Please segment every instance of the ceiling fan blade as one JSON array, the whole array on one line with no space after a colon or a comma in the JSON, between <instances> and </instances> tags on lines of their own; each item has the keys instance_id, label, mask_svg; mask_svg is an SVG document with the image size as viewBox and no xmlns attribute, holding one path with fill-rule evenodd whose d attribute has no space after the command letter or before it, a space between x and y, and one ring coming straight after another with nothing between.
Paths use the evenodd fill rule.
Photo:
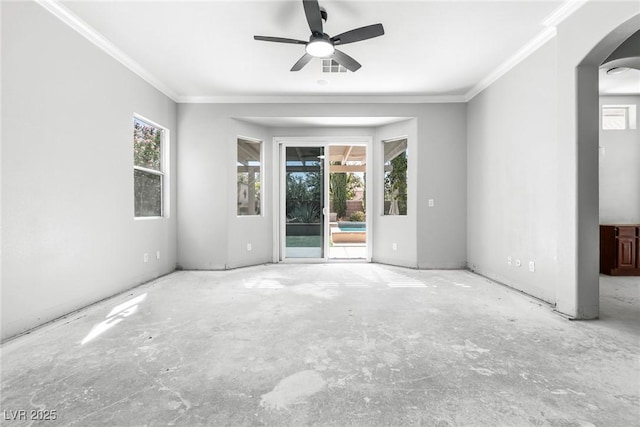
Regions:
<instances>
[{"instance_id":1,"label":"ceiling fan blade","mask_svg":"<svg viewBox=\"0 0 640 427\"><path fill-rule=\"evenodd\" d=\"M308 43L307 42L300 40L285 38L278 37L262 36L254 36L254 40L273 42L283 43L296 44L300 44L305 45Z\"/></svg>"},{"instance_id":2,"label":"ceiling fan blade","mask_svg":"<svg viewBox=\"0 0 640 427\"><path fill-rule=\"evenodd\" d=\"M317 0L303 0L303 5L307 21L310 28L312 34L323 34L323 27L322 18L321 14L320 7Z\"/></svg>"},{"instance_id":3,"label":"ceiling fan blade","mask_svg":"<svg viewBox=\"0 0 640 427\"><path fill-rule=\"evenodd\" d=\"M330 39L336 45L344 45L344 44L356 42L380 36L385 34L382 24L374 24L368 26L357 28L335 36Z\"/></svg>"},{"instance_id":4,"label":"ceiling fan blade","mask_svg":"<svg viewBox=\"0 0 640 427\"><path fill-rule=\"evenodd\" d=\"M336 49L332 57L332 59L339 63L350 71L354 72L358 70L361 66L357 61L348 55Z\"/></svg>"},{"instance_id":5,"label":"ceiling fan blade","mask_svg":"<svg viewBox=\"0 0 640 427\"><path fill-rule=\"evenodd\" d=\"M302 69L313 57L314 56L307 54L309 53L305 53L294 65L291 69L290 71L298 71Z\"/></svg>"}]
</instances>

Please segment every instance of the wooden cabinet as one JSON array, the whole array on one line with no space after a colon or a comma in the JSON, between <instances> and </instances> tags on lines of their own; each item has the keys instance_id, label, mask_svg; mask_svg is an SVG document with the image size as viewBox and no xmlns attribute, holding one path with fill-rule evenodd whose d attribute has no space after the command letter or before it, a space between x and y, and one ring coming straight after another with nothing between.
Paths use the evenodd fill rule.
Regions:
<instances>
[{"instance_id":1,"label":"wooden cabinet","mask_svg":"<svg viewBox=\"0 0 640 427\"><path fill-rule=\"evenodd\" d=\"M600 273L610 275L640 276L640 225L612 225L600 225Z\"/></svg>"}]
</instances>

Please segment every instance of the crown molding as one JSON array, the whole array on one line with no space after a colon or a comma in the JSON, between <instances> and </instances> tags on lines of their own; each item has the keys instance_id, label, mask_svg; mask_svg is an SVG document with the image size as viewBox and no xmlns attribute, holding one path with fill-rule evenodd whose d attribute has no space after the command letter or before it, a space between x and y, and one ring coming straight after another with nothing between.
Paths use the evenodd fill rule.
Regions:
<instances>
[{"instance_id":1,"label":"crown molding","mask_svg":"<svg viewBox=\"0 0 640 427\"><path fill-rule=\"evenodd\" d=\"M164 94L176 102L178 97L176 93L112 43L92 27L72 12L57 0L36 0L34 1L60 20L120 63Z\"/></svg>"},{"instance_id":2,"label":"crown molding","mask_svg":"<svg viewBox=\"0 0 640 427\"><path fill-rule=\"evenodd\" d=\"M251 104L262 103L266 104L273 103L289 104L294 103L299 103L303 104L310 103L324 104L331 103L403 103L407 104L416 103L463 103L467 101L464 95L443 96L381 95L364 95L360 96L344 95L312 95L308 96L188 96L178 97L176 102L181 103L244 103Z\"/></svg>"},{"instance_id":3,"label":"crown molding","mask_svg":"<svg viewBox=\"0 0 640 427\"><path fill-rule=\"evenodd\" d=\"M580 8L586 4L589 0L566 0L562 5L557 8L542 21L542 25L546 27L556 27L567 18Z\"/></svg>"},{"instance_id":4,"label":"crown molding","mask_svg":"<svg viewBox=\"0 0 640 427\"><path fill-rule=\"evenodd\" d=\"M542 21L541 25L545 27L539 34L520 49L516 53L495 69L468 92L465 96L465 102L471 101L477 95L490 86L501 77L541 47L550 40L556 36L557 32L556 27L567 18L588 2L588 0L566 0Z\"/></svg>"}]
</instances>

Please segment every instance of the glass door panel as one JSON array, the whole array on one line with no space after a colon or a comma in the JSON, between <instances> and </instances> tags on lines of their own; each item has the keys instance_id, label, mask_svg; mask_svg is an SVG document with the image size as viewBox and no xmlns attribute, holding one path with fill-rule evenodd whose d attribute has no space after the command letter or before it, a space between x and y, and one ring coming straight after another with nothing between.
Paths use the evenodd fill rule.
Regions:
<instances>
[{"instance_id":1,"label":"glass door panel","mask_svg":"<svg viewBox=\"0 0 640 427\"><path fill-rule=\"evenodd\" d=\"M367 259L367 231L366 226L366 157L367 147L363 145L349 145L335 144L328 147L329 164L328 168L329 176L329 230L328 234L330 243L328 253L328 259Z\"/></svg>"},{"instance_id":2,"label":"glass door panel","mask_svg":"<svg viewBox=\"0 0 640 427\"><path fill-rule=\"evenodd\" d=\"M323 213L324 203L324 147L294 147L286 146L285 152L285 258L324 258L324 217Z\"/></svg>"}]
</instances>

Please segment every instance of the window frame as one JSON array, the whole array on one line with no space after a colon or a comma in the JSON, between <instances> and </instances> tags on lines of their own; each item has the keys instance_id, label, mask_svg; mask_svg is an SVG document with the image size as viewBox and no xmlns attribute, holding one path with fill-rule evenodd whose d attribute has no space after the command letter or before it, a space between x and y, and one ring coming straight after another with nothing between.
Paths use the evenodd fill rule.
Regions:
<instances>
[{"instance_id":1,"label":"window frame","mask_svg":"<svg viewBox=\"0 0 640 427\"><path fill-rule=\"evenodd\" d=\"M406 135L395 137L381 140L382 158L383 161L382 166L383 183L382 188L382 202L381 204L382 208L381 217L405 217L409 216L409 177L410 173L409 164L409 137ZM386 179L386 172L385 151L385 144L389 143L404 142L405 147L403 151L406 158L407 164L405 174L405 183L406 187L405 191L406 199L406 212L403 214L400 213L396 214L390 214L385 208L386 199L384 182ZM389 160L390 162L400 154Z\"/></svg>"},{"instance_id":2,"label":"window frame","mask_svg":"<svg viewBox=\"0 0 640 427\"><path fill-rule=\"evenodd\" d=\"M637 112L637 106L634 104L619 104L613 105L607 104L603 104L601 107L600 118L601 122L600 129L604 131L617 131L636 130L637 128L636 118ZM624 128L605 128L605 110L622 110L624 114Z\"/></svg>"},{"instance_id":3,"label":"window frame","mask_svg":"<svg viewBox=\"0 0 640 427\"><path fill-rule=\"evenodd\" d=\"M135 127L135 120L155 128L161 130L160 155L160 171L135 165L135 154L133 159L134 181L134 207L133 205L134 220L149 220L165 218L169 218L169 186L165 183L169 178L169 156L170 130L166 127L137 113L134 113L132 122ZM135 201L135 172L136 170L158 176L160 177L160 215L140 216L136 216Z\"/></svg>"},{"instance_id":4,"label":"window frame","mask_svg":"<svg viewBox=\"0 0 640 427\"><path fill-rule=\"evenodd\" d=\"M259 157L259 163L260 161L259 170L260 195L259 202L259 213L255 214L239 214L237 202L238 201L237 192L237 187L235 192L236 196L234 201L235 209L235 214L237 218L251 218L262 217L264 216L265 202L265 181L264 174L265 170L264 166L265 154L265 145L263 140L241 135L237 135L235 141L235 156L234 161L235 165L234 172L236 185L237 185L238 165L238 156L239 142L244 141L250 143L258 144L260 152Z\"/></svg>"}]
</instances>

